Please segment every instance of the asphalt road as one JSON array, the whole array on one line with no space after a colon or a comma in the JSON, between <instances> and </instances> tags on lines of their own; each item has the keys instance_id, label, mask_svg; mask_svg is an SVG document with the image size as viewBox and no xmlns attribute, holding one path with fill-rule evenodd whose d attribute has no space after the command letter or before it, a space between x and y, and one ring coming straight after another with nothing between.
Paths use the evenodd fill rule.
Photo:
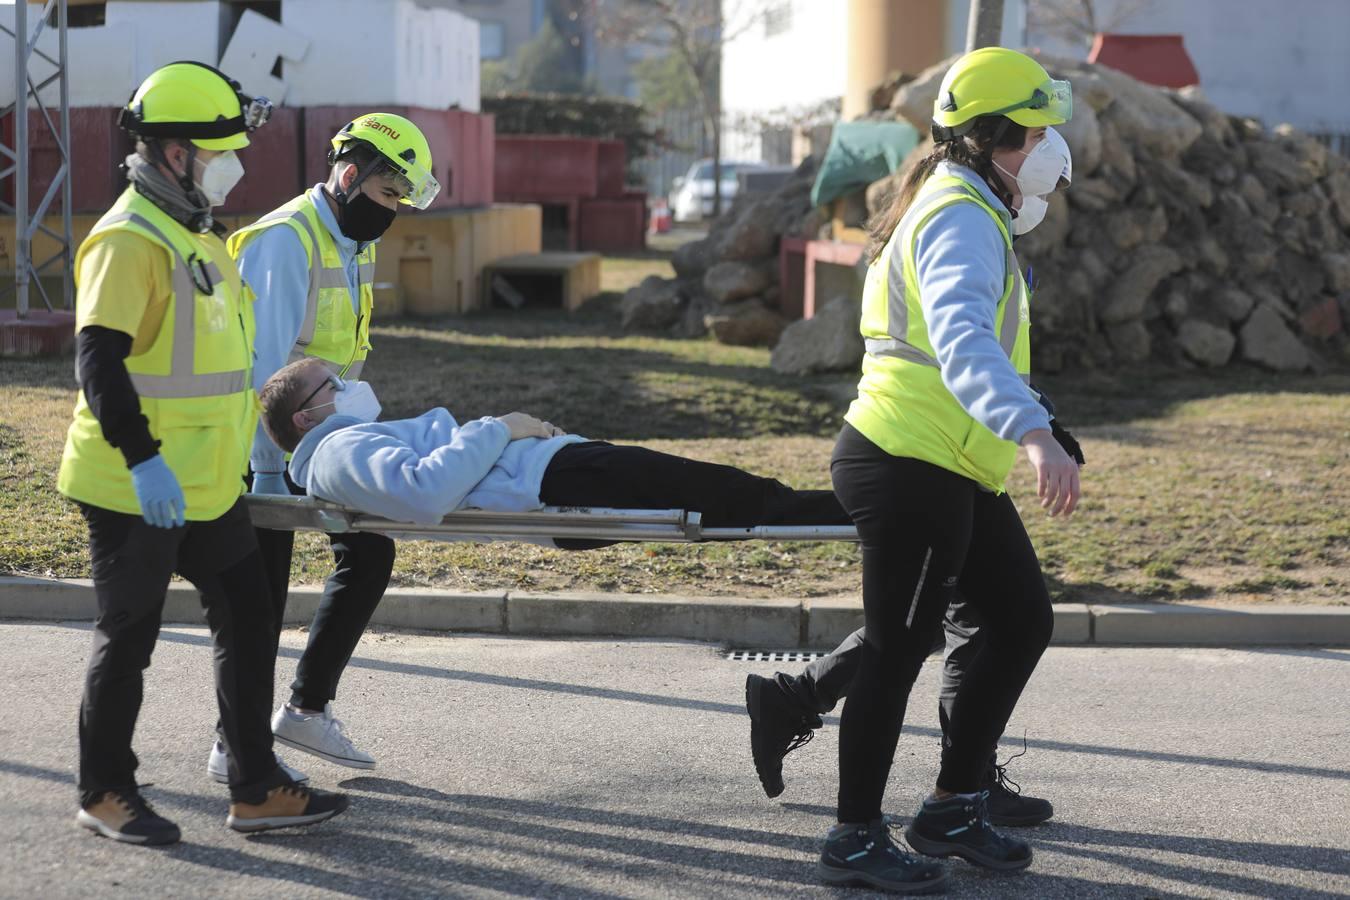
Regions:
<instances>
[{"instance_id":1,"label":"asphalt road","mask_svg":"<svg viewBox=\"0 0 1350 900\"><path fill-rule=\"evenodd\" d=\"M0 707L0 893L4 897L860 897L865 891L825 889L813 875L821 837L833 820L837 722L788 760L788 790L775 802L762 796L750 761L741 690L746 672L771 672L773 664L730 662L714 647L683 643L372 634L359 647L335 708L355 738L380 761L370 773L344 769L292 752L288 757L324 788L340 785L354 796L350 813L315 828L244 838L225 829L226 793L203 774L215 715L207 634L201 628L166 627L150 671L136 745L151 803L182 826L185 841L167 850L120 846L75 827L76 710L90 633L86 624L0 623L5 694ZM1028 735L1029 750L1010 770L1028 791L1052 798L1058 813L1052 823L1022 832L1035 846L1036 862L1022 875L990 875L954 861L948 897L1318 897L1350 895L1350 650L1201 650L1052 648L1034 679L1009 732ZM936 775L936 664L920 676L890 782L888 810L909 815ZM288 631L278 685L288 684L303 633Z\"/></svg>"}]
</instances>

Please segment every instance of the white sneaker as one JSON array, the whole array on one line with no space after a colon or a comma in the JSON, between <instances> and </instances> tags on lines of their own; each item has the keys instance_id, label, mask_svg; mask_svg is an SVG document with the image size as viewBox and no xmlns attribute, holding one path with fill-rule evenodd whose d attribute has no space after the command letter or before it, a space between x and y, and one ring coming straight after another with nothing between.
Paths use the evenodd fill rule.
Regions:
<instances>
[{"instance_id":1,"label":"white sneaker","mask_svg":"<svg viewBox=\"0 0 1350 900\"><path fill-rule=\"evenodd\" d=\"M281 743L339 765L360 769L372 769L376 766L374 757L356 748L345 732L341 721L332 716L331 704L326 704L322 713L304 714L293 711L284 703L272 717L272 727L275 739Z\"/></svg>"},{"instance_id":2,"label":"white sneaker","mask_svg":"<svg viewBox=\"0 0 1350 900\"><path fill-rule=\"evenodd\" d=\"M208 761L207 772L212 779L222 784L228 784L228 757L223 743L217 740L213 745ZM307 775L285 764L280 755L275 756L277 763L286 775L293 781L299 784L307 783L310 779Z\"/></svg>"}]
</instances>

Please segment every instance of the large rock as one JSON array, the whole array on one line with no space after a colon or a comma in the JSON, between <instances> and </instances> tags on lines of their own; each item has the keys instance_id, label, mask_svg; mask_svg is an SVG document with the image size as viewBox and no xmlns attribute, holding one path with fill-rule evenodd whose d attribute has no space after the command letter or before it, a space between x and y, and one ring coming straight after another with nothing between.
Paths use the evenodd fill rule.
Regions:
<instances>
[{"instance_id":1,"label":"large rock","mask_svg":"<svg viewBox=\"0 0 1350 900\"><path fill-rule=\"evenodd\" d=\"M1308 350L1287 326L1281 316L1271 307L1264 303L1257 307L1241 330L1239 336L1240 355L1243 359L1276 371L1296 372L1308 369L1312 363L1312 357Z\"/></svg>"},{"instance_id":2,"label":"large rock","mask_svg":"<svg viewBox=\"0 0 1350 900\"><path fill-rule=\"evenodd\" d=\"M686 301L680 292L678 282L653 275L648 277L626 293L620 304L621 322L625 330L659 331L667 329L678 322L682 314Z\"/></svg>"},{"instance_id":3,"label":"large rock","mask_svg":"<svg viewBox=\"0 0 1350 900\"><path fill-rule=\"evenodd\" d=\"M718 237L715 247L715 258L721 260L750 261L768 257L776 251L778 237L762 203L750 205L739 214L728 228Z\"/></svg>"},{"instance_id":4,"label":"large rock","mask_svg":"<svg viewBox=\"0 0 1350 900\"><path fill-rule=\"evenodd\" d=\"M1166 214L1161 205L1151 207L1133 207L1122 210L1106 220L1106 232L1119 250L1128 250L1145 243L1151 244L1156 243L1166 234L1168 223Z\"/></svg>"},{"instance_id":5,"label":"large rock","mask_svg":"<svg viewBox=\"0 0 1350 900\"><path fill-rule=\"evenodd\" d=\"M1226 322L1238 323L1244 320L1254 307L1255 301L1252 296L1235 287L1222 287L1208 294L1205 299L1205 307L1213 311Z\"/></svg>"},{"instance_id":6,"label":"large rock","mask_svg":"<svg viewBox=\"0 0 1350 900\"><path fill-rule=\"evenodd\" d=\"M1326 192L1330 199L1337 223L1346 231L1350 231L1350 169L1330 173L1323 182Z\"/></svg>"},{"instance_id":7,"label":"large rock","mask_svg":"<svg viewBox=\"0 0 1350 900\"><path fill-rule=\"evenodd\" d=\"M1106 332L1107 339L1117 359L1122 362L1131 363L1143 362L1149 358L1151 347L1151 338L1147 328L1142 321L1131 321L1125 323L1109 327Z\"/></svg>"},{"instance_id":8,"label":"large rock","mask_svg":"<svg viewBox=\"0 0 1350 900\"><path fill-rule=\"evenodd\" d=\"M774 370L786 374L801 374L832 371L856 370L864 354L864 345L859 331L860 305L856 298L840 297L827 303L813 318L795 321L786 327L771 355L771 365Z\"/></svg>"},{"instance_id":9,"label":"large rock","mask_svg":"<svg viewBox=\"0 0 1350 900\"><path fill-rule=\"evenodd\" d=\"M1331 338L1341 333L1344 327L1339 304L1335 297L1326 296L1306 308L1298 317L1301 333L1313 338L1320 339Z\"/></svg>"},{"instance_id":10,"label":"large rock","mask_svg":"<svg viewBox=\"0 0 1350 900\"><path fill-rule=\"evenodd\" d=\"M770 280L763 267L745 262L727 261L715 264L707 270L703 278L703 288L711 298L720 303L730 303L760 294L769 286Z\"/></svg>"},{"instance_id":11,"label":"large rock","mask_svg":"<svg viewBox=\"0 0 1350 900\"><path fill-rule=\"evenodd\" d=\"M943 77L952 64L958 57L952 56L919 73L913 80L902 86L895 92L890 105L891 111L912 124L922 133L926 134L932 119L933 110Z\"/></svg>"},{"instance_id":12,"label":"large rock","mask_svg":"<svg viewBox=\"0 0 1350 900\"><path fill-rule=\"evenodd\" d=\"M1141 317L1149 297L1160 282L1184 268L1185 263L1181 256L1169 248L1158 246L1145 246L1133 255L1131 262L1112 287L1099 313L1100 320L1108 325L1122 323Z\"/></svg>"},{"instance_id":13,"label":"large rock","mask_svg":"<svg viewBox=\"0 0 1350 900\"><path fill-rule=\"evenodd\" d=\"M1173 96L1174 101L1201 123L1207 137L1219 142L1233 143L1237 138L1229 116L1210 103L1198 85L1179 89Z\"/></svg>"},{"instance_id":14,"label":"large rock","mask_svg":"<svg viewBox=\"0 0 1350 900\"><path fill-rule=\"evenodd\" d=\"M1102 134L1096 113L1090 105L1077 105L1070 121L1053 127L1061 134L1069 146L1072 154L1074 175L1075 179L1092 175L1101 163L1102 153Z\"/></svg>"},{"instance_id":15,"label":"large rock","mask_svg":"<svg viewBox=\"0 0 1350 900\"><path fill-rule=\"evenodd\" d=\"M772 347L777 341L788 323L780 314L767 308L756 298L727 305L704 317L704 324L719 342L731 345Z\"/></svg>"},{"instance_id":16,"label":"large rock","mask_svg":"<svg viewBox=\"0 0 1350 900\"><path fill-rule=\"evenodd\" d=\"M681 278L699 278L716 261L717 251L716 243L711 235L702 239L685 243L674 251L671 261L676 274Z\"/></svg>"},{"instance_id":17,"label":"large rock","mask_svg":"<svg viewBox=\"0 0 1350 900\"><path fill-rule=\"evenodd\" d=\"M1338 253L1328 253L1322 256L1322 263L1326 279L1326 289L1334 293L1350 292L1350 252L1340 252Z\"/></svg>"},{"instance_id":18,"label":"large rock","mask_svg":"<svg viewBox=\"0 0 1350 900\"><path fill-rule=\"evenodd\" d=\"M1110 122L1122 142L1162 157L1177 159L1203 133L1201 123L1166 93L1136 80L1128 75L1105 66L1095 66L1094 72L1114 95L1115 99L1100 115L1103 123ZM1103 134L1104 150L1107 138Z\"/></svg>"},{"instance_id":19,"label":"large rock","mask_svg":"<svg viewBox=\"0 0 1350 900\"><path fill-rule=\"evenodd\" d=\"M1188 358L1204 366L1215 367L1226 365L1232 357L1237 340L1228 329L1195 319L1191 319L1182 322L1177 330L1176 341Z\"/></svg>"}]
</instances>

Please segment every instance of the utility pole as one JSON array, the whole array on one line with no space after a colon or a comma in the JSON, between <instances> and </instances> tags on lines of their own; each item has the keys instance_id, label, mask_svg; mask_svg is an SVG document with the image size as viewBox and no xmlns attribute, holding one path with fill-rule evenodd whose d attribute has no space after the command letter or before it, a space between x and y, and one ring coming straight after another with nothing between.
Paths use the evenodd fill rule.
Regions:
<instances>
[{"instance_id":1,"label":"utility pole","mask_svg":"<svg viewBox=\"0 0 1350 900\"><path fill-rule=\"evenodd\" d=\"M968 20L967 37L965 51L970 52L977 49L1001 45L1004 0L970 0L970 12Z\"/></svg>"}]
</instances>

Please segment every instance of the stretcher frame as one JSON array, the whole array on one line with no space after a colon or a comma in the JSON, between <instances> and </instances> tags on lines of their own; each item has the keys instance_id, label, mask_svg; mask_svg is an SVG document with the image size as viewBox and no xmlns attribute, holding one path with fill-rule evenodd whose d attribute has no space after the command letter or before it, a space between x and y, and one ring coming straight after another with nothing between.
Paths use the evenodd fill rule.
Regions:
<instances>
[{"instance_id":1,"label":"stretcher frame","mask_svg":"<svg viewBox=\"0 0 1350 900\"><path fill-rule=\"evenodd\" d=\"M590 507L548 507L535 511L511 513L468 509L445 516L439 524L425 525L395 521L311 497L249 494L244 499L255 527L289 531L352 532L377 532L404 539L515 540L568 539L634 542L691 543L756 540L777 541L858 541L856 529L850 525L768 525L748 527L703 527L700 512L676 509L643 510Z\"/></svg>"}]
</instances>

